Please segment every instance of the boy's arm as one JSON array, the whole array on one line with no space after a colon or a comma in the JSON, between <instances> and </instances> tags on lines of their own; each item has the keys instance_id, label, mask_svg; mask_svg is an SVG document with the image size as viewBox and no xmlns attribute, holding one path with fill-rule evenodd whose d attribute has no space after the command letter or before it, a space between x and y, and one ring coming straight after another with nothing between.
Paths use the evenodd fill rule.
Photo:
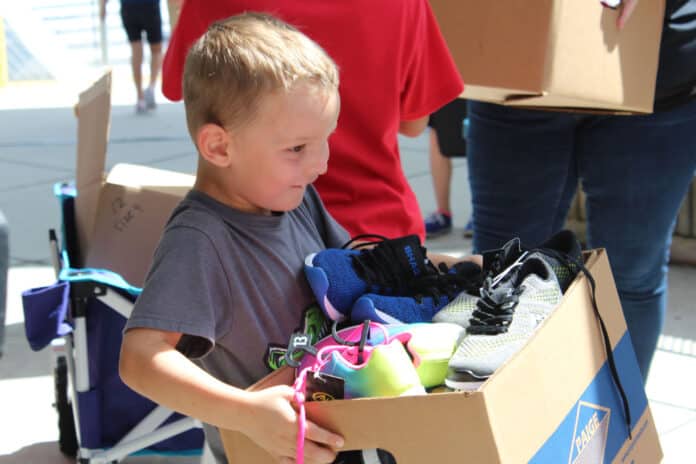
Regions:
<instances>
[{"instance_id":1,"label":"boy's arm","mask_svg":"<svg viewBox=\"0 0 696 464\"><path fill-rule=\"evenodd\" d=\"M427 125L429 116L426 116L421 118L413 120L403 120L400 122L399 131L400 134L410 137L416 137L421 134Z\"/></svg>"},{"instance_id":2,"label":"boy's arm","mask_svg":"<svg viewBox=\"0 0 696 464\"><path fill-rule=\"evenodd\" d=\"M197 366L175 348L182 334L145 328L133 328L125 333L121 349L119 372L124 382L132 389L157 403L220 428L242 432L280 461L290 458L294 463L298 425L297 413L292 405L293 389L289 386L278 386L255 392L250 392L234 387L215 378ZM343 445L343 438L307 420L305 451L305 460L309 463L331 463L337 454L335 450Z\"/></svg>"}]
</instances>

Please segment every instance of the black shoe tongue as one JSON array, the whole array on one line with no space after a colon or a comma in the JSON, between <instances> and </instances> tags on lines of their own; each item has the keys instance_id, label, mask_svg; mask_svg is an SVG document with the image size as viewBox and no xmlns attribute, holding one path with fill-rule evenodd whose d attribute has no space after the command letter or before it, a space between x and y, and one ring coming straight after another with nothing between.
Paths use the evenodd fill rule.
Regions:
<instances>
[{"instance_id":1,"label":"black shoe tongue","mask_svg":"<svg viewBox=\"0 0 696 464\"><path fill-rule=\"evenodd\" d=\"M418 277L432 273L432 268L427 266L426 249L422 247L418 235L410 235L391 240L389 244L393 249L400 266L410 269L413 277Z\"/></svg>"},{"instance_id":2,"label":"black shoe tongue","mask_svg":"<svg viewBox=\"0 0 696 464\"><path fill-rule=\"evenodd\" d=\"M544 280L548 279L550 277L548 268L545 264L542 259L534 256L531 256L524 260L515 278L515 286L520 285L526 277L534 273Z\"/></svg>"},{"instance_id":3,"label":"black shoe tongue","mask_svg":"<svg viewBox=\"0 0 696 464\"><path fill-rule=\"evenodd\" d=\"M500 248L484 251L482 252L483 262L483 270L484 274L489 274L496 275L515 262L523 252L522 246L519 238L513 238Z\"/></svg>"},{"instance_id":4,"label":"black shoe tongue","mask_svg":"<svg viewBox=\"0 0 696 464\"><path fill-rule=\"evenodd\" d=\"M571 258L580 261L582 253L581 246L574 232L568 229L564 229L555 234L546 241L537 247L540 249L551 249L566 255Z\"/></svg>"}]
</instances>

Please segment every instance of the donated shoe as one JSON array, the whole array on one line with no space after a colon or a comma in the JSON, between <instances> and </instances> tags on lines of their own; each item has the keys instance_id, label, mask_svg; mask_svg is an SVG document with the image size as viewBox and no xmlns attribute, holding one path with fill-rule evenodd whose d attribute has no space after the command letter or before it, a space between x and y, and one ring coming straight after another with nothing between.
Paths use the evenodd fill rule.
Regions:
<instances>
[{"instance_id":1,"label":"donated shoe","mask_svg":"<svg viewBox=\"0 0 696 464\"><path fill-rule=\"evenodd\" d=\"M411 235L395 239L382 238L373 248L353 249L345 249L353 242L367 236L358 236L342 248L331 248L308 256L305 260L305 274L319 305L327 317L335 321L342 321L347 319L355 301L364 293L393 294L408 293L407 287L411 279L438 274L437 269L427 260L425 248L421 246L418 236Z\"/></svg>"},{"instance_id":2,"label":"donated shoe","mask_svg":"<svg viewBox=\"0 0 696 464\"><path fill-rule=\"evenodd\" d=\"M452 228L452 218L451 214L439 210L432 213L425 218L426 238L434 238L451 232Z\"/></svg>"},{"instance_id":3,"label":"donated shoe","mask_svg":"<svg viewBox=\"0 0 696 464\"><path fill-rule=\"evenodd\" d=\"M148 87L143 91L146 108L149 110L155 109L156 107L154 88L152 87Z\"/></svg>"},{"instance_id":4,"label":"donated shoe","mask_svg":"<svg viewBox=\"0 0 696 464\"><path fill-rule=\"evenodd\" d=\"M351 398L420 395L427 393L420 381L413 363L403 344L398 339L389 340L385 338L384 343L374 346L364 346L328 345L320 349L316 354L315 362L309 367L302 369L293 383L294 394L293 398L298 410L298 425L296 459L299 463L304 462L304 446L307 422L305 402L315 400L328 400L340 398L351 399ZM329 375L343 380L341 385L337 386L335 382L329 382ZM364 452L377 456L376 449ZM325 390L316 386L333 385ZM325 383L319 382L324 373ZM309 382L315 384L310 389ZM336 396L336 389L340 395Z\"/></svg>"},{"instance_id":5,"label":"donated shoe","mask_svg":"<svg viewBox=\"0 0 696 464\"><path fill-rule=\"evenodd\" d=\"M473 236L473 223L471 217L467 222L463 230L463 237L466 238L472 238Z\"/></svg>"},{"instance_id":6,"label":"donated shoe","mask_svg":"<svg viewBox=\"0 0 696 464\"><path fill-rule=\"evenodd\" d=\"M461 292L453 301L452 301L435 314L432 319L433 322L445 322L457 324L465 328L469 326L469 321L472 316L479 298L480 291L480 287ZM508 242L501 248L483 252L483 266L481 284L488 277L494 277L515 262L524 253L518 238L514 238Z\"/></svg>"},{"instance_id":7,"label":"donated shoe","mask_svg":"<svg viewBox=\"0 0 696 464\"><path fill-rule=\"evenodd\" d=\"M472 292L461 292L455 299L445 306L433 316L432 320L433 322L448 323L453 323L465 328L469 326L469 321L472 316L480 297Z\"/></svg>"},{"instance_id":8,"label":"donated shoe","mask_svg":"<svg viewBox=\"0 0 696 464\"><path fill-rule=\"evenodd\" d=\"M421 383L412 361L403 344L398 339L392 339L376 345L366 345L362 349L358 346L336 345L326 345L317 352L315 361L311 367L301 370L298 379L302 383L302 377L306 376L326 374L344 379L344 390L343 394L345 399L368 397L396 396L425 394L425 389Z\"/></svg>"},{"instance_id":9,"label":"donated shoe","mask_svg":"<svg viewBox=\"0 0 696 464\"><path fill-rule=\"evenodd\" d=\"M385 295L373 293L368 293L357 299L350 313L351 320L357 322L367 320L390 324L425 322L431 322L438 311L452 301L462 292L466 291L471 292L481 287L482 279L481 268L475 263L464 261L455 264L450 270L443 266L440 273L413 279L409 286L410 295L406 296Z\"/></svg>"},{"instance_id":10,"label":"donated shoe","mask_svg":"<svg viewBox=\"0 0 696 464\"><path fill-rule=\"evenodd\" d=\"M557 248L537 248L523 255L510 267L494 278L488 278L481 290L481 296L473 313L465 336L451 359L445 384L450 388L468 390L477 388L504 363L524 346L542 322L550 315L560 302L563 294L582 266L579 245L572 232L563 231L544 244Z\"/></svg>"},{"instance_id":11,"label":"donated shoe","mask_svg":"<svg viewBox=\"0 0 696 464\"><path fill-rule=\"evenodd\" d=\"M421 383L426 388L430 388L444 384L444 380L447 373L448 363L464 332L463 328L455 324L441 323L426 323L383 325L373 322L368 322L369 329L366 335L365 345L376 345L383 344L387 338L400 340L405 347L415 367ZM363 336L364 324L358 324L338 330L334 330L332 334L317 342L314 347L317 351L329 345L357 345ZM302 357L298 369L298 373L315 363L317 359L312 353L307 353Z\"/></svg>"}]
</instances>

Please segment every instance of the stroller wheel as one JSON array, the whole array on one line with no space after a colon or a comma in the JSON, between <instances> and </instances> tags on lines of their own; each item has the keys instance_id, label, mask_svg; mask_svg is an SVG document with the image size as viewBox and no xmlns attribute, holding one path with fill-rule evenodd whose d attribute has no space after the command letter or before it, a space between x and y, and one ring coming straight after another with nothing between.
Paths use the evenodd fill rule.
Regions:
<instances>
[{"instance_id":1,"label":"stroller wheel","mask_svg":"<svg viewBox=\"0 0 696 464\"><path fill-rule=\"evenodd\" d=\"M54 371L55 405L58 416L59 438L59 447L61 452L65 455L71 457L76 457L78 448L73 412L68 396L68 372L66 359L63 355L57 358L55 370Z\"/></svg>"}]
</instances>

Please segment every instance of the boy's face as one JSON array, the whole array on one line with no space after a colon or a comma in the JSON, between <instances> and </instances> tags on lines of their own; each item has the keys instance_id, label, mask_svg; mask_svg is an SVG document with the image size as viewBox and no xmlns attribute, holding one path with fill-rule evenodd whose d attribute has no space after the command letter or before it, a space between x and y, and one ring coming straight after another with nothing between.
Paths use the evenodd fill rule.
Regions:
<instances>
[{"instance_id":1,"label":"boy's face","mask_svg":"<svg viewBox=\"0 0 696 464\"><path fill-rule=\"evenodd\" d=\"M231 140L229 147L230 162L227 189L228 204L243 211L266 214L272 211L289 211L299 206L307 186L327 170L329 155L328 138L336 127L339 109L338 93L322 91L307 84L299 84L289 92L278 92L262 98L255 118L244 126L230 132Z\"/></svg>"}]
</instances>

